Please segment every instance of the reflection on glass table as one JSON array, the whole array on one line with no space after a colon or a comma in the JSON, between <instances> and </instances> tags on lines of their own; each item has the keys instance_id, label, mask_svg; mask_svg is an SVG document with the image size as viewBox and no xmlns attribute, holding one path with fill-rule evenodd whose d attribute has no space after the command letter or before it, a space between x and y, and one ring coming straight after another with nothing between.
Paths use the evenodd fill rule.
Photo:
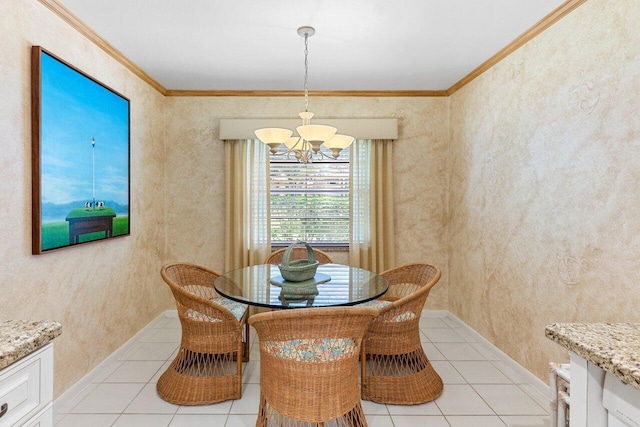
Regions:
<instances>
[{"instance_id":1,"label":"reflection on glass table","mask_svg":"<svg viewBox=\"0 0 640 427\"><path fill-rule=\"evenodd\" d=\"M218 277L214 283L215 289L222 295L233 300L256 306L274 308L318 307L353 305L371 300L384 294L388 288L388 283L386 279L376 273L359 268L336 264L322 264L318 267L316 278L325 279L324 275L329 276L329 280L321 283L295 284L272 284L281 282L281 276L277 265L262 264L231 271Z\"/></svg>"}]
</instances>

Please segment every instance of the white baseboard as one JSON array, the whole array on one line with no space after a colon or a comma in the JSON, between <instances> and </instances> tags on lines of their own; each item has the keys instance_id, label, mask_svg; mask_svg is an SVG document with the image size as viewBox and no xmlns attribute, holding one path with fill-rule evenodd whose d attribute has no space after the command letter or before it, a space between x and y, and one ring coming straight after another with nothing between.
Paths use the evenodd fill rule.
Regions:
<instances>
[{"instance_id":1,"label":"white baseboard","mask_svg":"<svg viewBox=\"0 0 640 427\"><path fill-rule=\"evenodd\" d=\"M492 355L492 360L501 362L519 378L518 386L529 386L524 391L529 394L540 403L548 402L549 386L499 349L484 337L470 327L456 316L447 310L424 310L421 316L431 318L443 318L450 327L463 329L465 333L472 337L475 343L481 346L484 351ZM121 358L133 349L133 347L149 334L151 334L158 324L168 318L177 318L177 310L167 310L157 317L81 379L69 388L54 401L54 417L58 412L67 413L83 397L90 391L95 379L101 377Z\"/></svg>"},{"instance_id":2,"label":"white baseboard","mask_svg":"<svg viewBox=\"0 0 640 427\"><path fill-rule=\"evenodd\" d=\"M149 334L153 333L153 330L159 323L168 318L177 318L177 310L167 310L158 316L115 351L111 354L92 370L59 396L53 403L54 409L54 415L59 412L66 413L74 406L78 403L78 398L85 395L84 390L90 388L95 378L101 377L105 370L109 369L116 362L131 350L138 343Z\"/></svg>"},{"instance_id":3,"label":"white baseboard","mask_svg":"<svg viewBox=\"0 0 640 427\"><path fill-rule=\"evenodd\" d=\"M519 383L528 385L531 389L539 394L539 396L530 396L540 402L548 402L550 390L548 385L498 348L483 336L470 327L451 312L446 311L447 317L455 326L465 330L465 332L472 336L476 342L480 344L485 350L493 354L497 360L501 362L522 379Z\"/></svg>"},{"instance_id":4,"label":"white baseboard","mask_svg":"<svg viewBox=\"0 0 640 427\"><path fill-rule=\"evenodd\" d=\"M449 313L449 311L445 310L434 310L424 309L422 312L422 317L435 318L439 318L446 317Z\"/></svg>"}]
</instances>

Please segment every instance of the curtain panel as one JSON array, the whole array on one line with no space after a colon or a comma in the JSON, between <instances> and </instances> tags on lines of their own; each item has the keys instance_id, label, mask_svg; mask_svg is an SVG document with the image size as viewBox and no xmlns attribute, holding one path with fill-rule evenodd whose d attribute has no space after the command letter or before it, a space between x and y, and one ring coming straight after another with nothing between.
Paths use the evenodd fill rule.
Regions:
<instances>
[{"instance_id":1,"label":"curtain panel","mask_svg":"<svg viewBox=\"0 0 640 427\"><path fill-rule=\"evenodd\" d=\"M392 144L389 140L375 139L371 140L355 140L351 147L351 155L350 168L351 175L350 186L350 235L349 264L379 273L395 266L394 239L393 187L392 170Z\"/></svg>"},{"instance_id":2,"label":"curtain panel","mask_svg":"<svg viewBox=\"0 0 640 427\"><path fill-rule=\"evenodd\" d=\"M262 142L255 140L225 140L225 271L232 270L262 263L270 253L270 207L269 198L270 184L268 151Z\"/></svg>"}]
</instances>

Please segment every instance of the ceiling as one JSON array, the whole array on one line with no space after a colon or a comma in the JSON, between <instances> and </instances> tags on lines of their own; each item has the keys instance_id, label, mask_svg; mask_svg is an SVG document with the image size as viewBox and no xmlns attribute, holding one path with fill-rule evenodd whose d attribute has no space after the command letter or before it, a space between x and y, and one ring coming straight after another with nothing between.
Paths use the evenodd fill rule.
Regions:
<instances>
[{"instance_id":1,"label":"ceiling","mask_svg":"<svg viewBox=\"0 0 640 427\"><path fill-rule=\"evenodd\" d=\"M314 26L316 34L309 38L309 91L438 91L448 89L561 5L567 0L229 0L57 0L62 5L152 78L169 90L234 91L288 91L304 89L304 39L296 34L297 28L304 25Z\"/></svg>"}]
</instances>

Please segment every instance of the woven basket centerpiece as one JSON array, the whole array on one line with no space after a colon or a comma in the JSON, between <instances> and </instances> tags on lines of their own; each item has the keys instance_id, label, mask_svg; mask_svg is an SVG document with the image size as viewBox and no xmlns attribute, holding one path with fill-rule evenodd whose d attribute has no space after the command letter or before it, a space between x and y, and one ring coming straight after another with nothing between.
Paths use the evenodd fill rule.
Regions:
<instances>
[{"instance_id":1,"label":"woven basket centerpiece","mask_svg":"<svg viewBox=\"0 0 640 427\"><path fill-rule=\"evenodd\" d=\"M286 281L297 282L308 280L314 277L319 263L316 259L313 250L309 244L305 242L297 242L290 245L284 253L283 256L282 261L278 266L282 276ZM291 254L294 247L298 244L304 244L307 249L308 259L302 259L290 261Z\"/></svg>"}]
</instances>

